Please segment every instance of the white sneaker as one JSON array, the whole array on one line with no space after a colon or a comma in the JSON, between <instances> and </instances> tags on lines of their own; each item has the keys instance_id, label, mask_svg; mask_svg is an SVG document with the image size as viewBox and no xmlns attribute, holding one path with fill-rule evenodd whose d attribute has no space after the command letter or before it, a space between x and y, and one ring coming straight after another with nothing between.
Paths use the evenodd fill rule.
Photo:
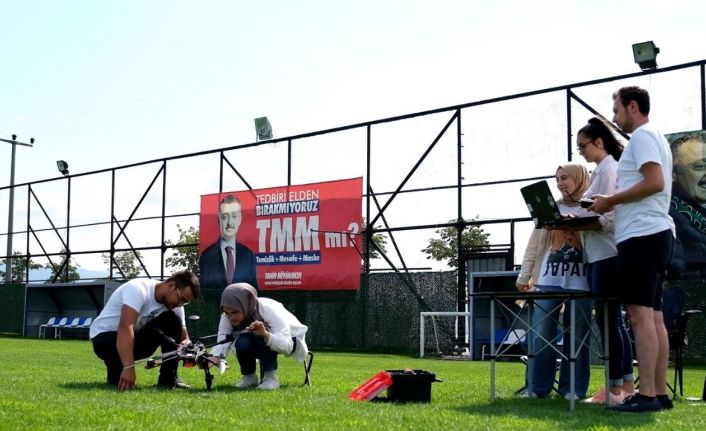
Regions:
<instances>
[{"instance_id":1,"label":"white sneaker","mask_svg":"<svg viewBox=\"0 0 706 431\"><path fill-rule=\"evenodd\" d=\"M279 388L279 384L276 372L272 371L273 372L265 372L262 382L257 386L257 389L264 390L274 390Z\"/></svg>"},{"instance_id":2,"label":"white sneaker","mask_svg":"<svg viewBox=\"0 0 706 431\"><path fill-rule=\"evenodd\" d=\"M241 389L245 389L254 387L258 386L258 378L256 373L251 374L242 376L241 380L236 383L234 387Z\"/></svg>"}]
</instances>

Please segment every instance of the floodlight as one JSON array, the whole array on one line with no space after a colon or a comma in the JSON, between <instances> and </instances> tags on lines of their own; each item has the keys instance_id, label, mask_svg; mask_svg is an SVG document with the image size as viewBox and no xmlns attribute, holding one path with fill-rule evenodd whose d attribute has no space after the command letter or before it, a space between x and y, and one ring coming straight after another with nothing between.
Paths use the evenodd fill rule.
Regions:
<instances>
[{"instance_id":1,"label":"floodlight","mask_svg":"<svg viewBox=\"0 0 706 431\"><path fill-rule=\"evenodd\" d=\"M635 63L639 65L642 70L657 69L656 56L660 51L660 48L656 47L653 41L646 41L648 42L637 43L632 45Z\"/></svg>"},{"instance_id":2,"label":"floodlight","mask_svg":"<svg viewBox=\"0 0 706 431\"><path fill-rule=\"evenodd\" d=\"M63 160L60 160L55 163L57 163L57 167L59 171L60 172L65 176L69 174L68 165L68 163Z\"/></svg>"},{"instance_id":3,"label":"floodlight","mask_svg":"<svg viewBox=\"0 0 706 431\"><path fill-rule=\"evenodd\" d=\"M270 123L267 117L260 117L254 119L256 131L256 138L258 141L272 139L273 134L272 133L272 128Z\"/></svg>"}]
</instances>

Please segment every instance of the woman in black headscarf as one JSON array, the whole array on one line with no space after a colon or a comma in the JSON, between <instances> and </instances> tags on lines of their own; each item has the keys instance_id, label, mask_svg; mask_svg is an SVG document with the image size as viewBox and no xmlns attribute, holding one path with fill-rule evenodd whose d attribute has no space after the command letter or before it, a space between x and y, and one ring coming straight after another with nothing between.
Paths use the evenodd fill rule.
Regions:
<instances>
[{"instance_id":1,"label":"woman in black headscarf","mask_svg":"<svg viewBox=\"0 0 706 431\"><path fill-rule=\"evenodd\" d=\"M247 331L239 334L234 342L216 346L212 353L224 359L230 347L234 348L240 367L242 377L235 386L242 389L254 387L261 389L277 389L279 385L277 374L277 354L281 353L303 362L308 352L305 337L308 328L304 325L280 303L270 298L258 298L256 289L246 283L237 283L229 286L222 292L221 307L222 313L218 332L220 341L227 335L239 331ZM263 378L260 382L256 373L256 362L259 358Z\"/></svg>"}]
</instances>

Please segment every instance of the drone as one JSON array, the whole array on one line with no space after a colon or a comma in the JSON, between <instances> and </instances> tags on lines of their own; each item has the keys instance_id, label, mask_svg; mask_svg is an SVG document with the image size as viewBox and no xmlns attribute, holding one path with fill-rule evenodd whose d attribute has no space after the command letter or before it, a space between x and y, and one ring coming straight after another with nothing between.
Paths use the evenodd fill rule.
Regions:
<instances>
[{"instance_id":1,"label":"drone","mask_svg":"<svg viewBox=\"0 0 706 431\"><path fill-rule=\"evenodd\" d=\"M204 370L205 383L208 391L212 391L212 384L214 377L210 371L210 366L217 366L222 375L228 367L226 361L222 358L217 362L210 353L209 349L215 346L235 341L239 335L250 331L247 330L237 331L230 334L216 334L202 337L184 346L179 346L181 345L158 329L159 334L179 348L176 350L160 354L148 359L144 369L151 369L161 366L164 362L174 360L181 362L183 367L188 368L198 368ZM202 339L212 338L220 335L225 335L225 339L209 344L205 344Z\"/></svg>"}]
</instances>

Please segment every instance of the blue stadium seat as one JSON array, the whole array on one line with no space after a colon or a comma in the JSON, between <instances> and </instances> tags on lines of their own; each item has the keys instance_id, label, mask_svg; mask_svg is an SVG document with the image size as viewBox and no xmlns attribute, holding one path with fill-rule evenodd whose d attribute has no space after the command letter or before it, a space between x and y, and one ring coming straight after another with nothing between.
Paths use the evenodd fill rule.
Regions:
<instances>
[{"instance_id":1,"label":"blue stadium seat","mask_svg":"<svg viewBox=\"0 0 706 431\"><path fill-rule=\"evenodd\" d=\"M61 338L61 330L64 328L74 328L78 326L80 320L81 319L77 317L75 318L74 318L69 322L67 318L63 318L61 322L56 326L55 331L55 338Z\"/></svg>"}]
</instances>

